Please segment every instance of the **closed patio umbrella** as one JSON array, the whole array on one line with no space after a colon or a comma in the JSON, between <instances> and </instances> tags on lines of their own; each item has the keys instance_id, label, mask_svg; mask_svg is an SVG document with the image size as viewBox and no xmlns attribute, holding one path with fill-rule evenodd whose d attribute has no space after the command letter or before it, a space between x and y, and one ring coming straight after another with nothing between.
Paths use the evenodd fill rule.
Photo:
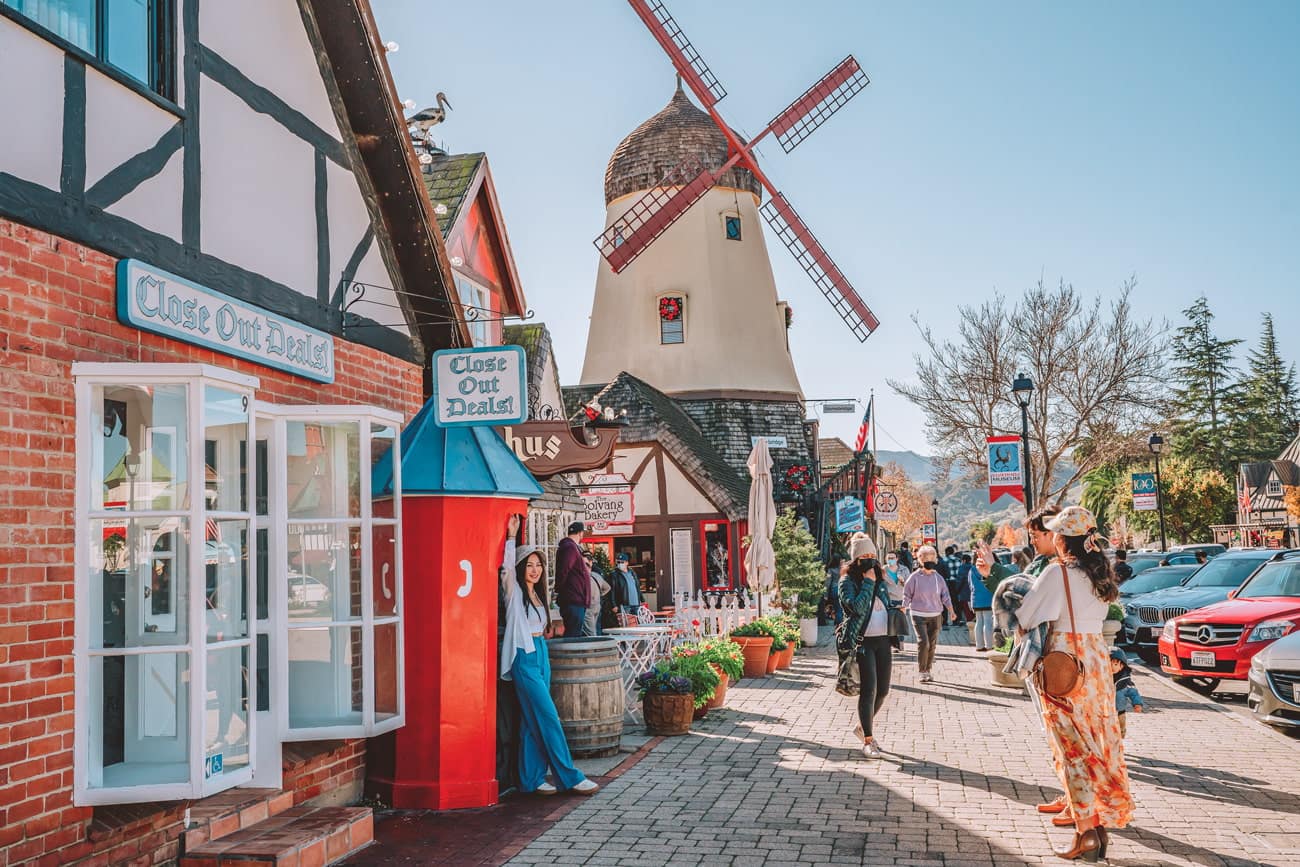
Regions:
<instances>
[{"instance_id":1,"label":"closed patio umbrella","mask_svg":"<svg viewBox=\"0 0 1300 867\"><path fill-rule=\"evenodd\" d=\"M748 470L752 478L748 506L748 518L750 543L745 555L748 585L758 596L760 617L763 592L772 587L775 581L775 557L771 539L776 520L776 513L771 472L772 464L766 440L761 437L756 440L747 462Z\"/></svg>"}]
</instances>

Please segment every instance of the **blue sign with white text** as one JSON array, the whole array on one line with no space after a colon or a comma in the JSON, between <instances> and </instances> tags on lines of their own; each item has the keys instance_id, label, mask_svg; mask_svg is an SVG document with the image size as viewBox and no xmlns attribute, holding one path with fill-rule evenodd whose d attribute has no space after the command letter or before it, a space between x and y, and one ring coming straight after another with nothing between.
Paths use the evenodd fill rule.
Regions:
<instances>
[{"instance_id":1,"label":"blue sign with white text","mask_svg":"<svg viewBox=\"0 0 1300 867\"><path fill-rule=\"evenodd\" d=\"M865 513L864 502L856 497L848 496L835 501L836 524L838 532L865 532Z\"/></svg>"}]
</instances>

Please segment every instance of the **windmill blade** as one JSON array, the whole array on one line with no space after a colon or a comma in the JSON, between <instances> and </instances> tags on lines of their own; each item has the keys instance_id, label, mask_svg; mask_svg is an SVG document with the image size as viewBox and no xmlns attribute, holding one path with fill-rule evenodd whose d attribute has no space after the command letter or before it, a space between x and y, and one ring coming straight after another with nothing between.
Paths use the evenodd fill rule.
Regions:
<instances>
[{"instance_id":1,"label":"windmill blade","mask_svg":"<svg viewBox=\"0 0 1300 867\"><path fill-rule=\"evenodd\" d=\"M791 151L870 83L869 79L859 66L854 57L850 55L773 119L768 128L775 134L786 153Z\"/></svg>"},{"instance_id":2,"label":"windmill blade","mask_svg":"<svg viewBox=\"0 0 1300 867\"><path fill-rule=\"evenodd\" d=\"M863 343L880 323L783 195L774 191L761 210L763 216L858 339Z\"/></svg>"},{"instance_id":3,"label":"windmill blade","mask_svg":"<svg viewBox=\"0 0 1300 867\"><path fill-rule=\"evenodd\" d=\"M661 0L629 0L630 4L663 49L669 56L674 66L695 95L707 109L725 97L726 92L669 13Z\"/></svg>"},{"instance_id":4,"label":"windmill blade","mask_svg":"<svg viewBox=\"0 0 1300 867\"><path fill-rule=\"evenodd\" d=\"M646 193L608 228L594 240L594 244L616 273L620 272L661 235L711 188L716 178L714 173L704 168L698 157L691 156L667 173L658 186Z\"/></svg>"}]
</instances>

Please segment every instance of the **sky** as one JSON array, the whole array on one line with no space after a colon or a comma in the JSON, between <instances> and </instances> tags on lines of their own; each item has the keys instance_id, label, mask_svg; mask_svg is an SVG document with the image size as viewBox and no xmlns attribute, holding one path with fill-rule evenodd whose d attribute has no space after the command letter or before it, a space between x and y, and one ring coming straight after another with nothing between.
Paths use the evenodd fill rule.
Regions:
<instances>
[{"instance_id":1,"label":"sky","mask_svg":"<svg viewBox=\"0 0 1300 867\"><path fill-rule=\"evenodd\" d=\"M1220 336L1256 340L1261 312L1273 312L1286 360L1300 356L1300 2L1147 0L1142 3L890 2L665 0L670 12L729 93L717 106L731 126L751 134L848 54L855 55L872 84L788 156L772 139L759 146L759 164L804 218L883 324L863 345L855 339L770 231L767 238L779 293L795 310L790 346L807 398L867 398L874 388L879 448L928 452L924 412L891 391L885 380L912 380L919 341L914 316L942 337L956 334L959 307L1001 292L1013 298L1038 280L1065 280L1091 296L1112 299L1126 278L1136 276L1135 308L1144 316L1178 325L1181 311L1200 295L1208 297ZM371 0L383 38L401 45L389 58L400 96L424 108L442 90L454 108L437 131L451 153L487 151L525 295L554 336L563 384L579 380L597 266L592 240L604 227L603 174L610 155L624 136L667 103L675 86L671 65L630 7L619 0L478 0L472 3ZM822 433L852 442L860 418L855 415L824 415Z\"/></svg>"}]
</instances>

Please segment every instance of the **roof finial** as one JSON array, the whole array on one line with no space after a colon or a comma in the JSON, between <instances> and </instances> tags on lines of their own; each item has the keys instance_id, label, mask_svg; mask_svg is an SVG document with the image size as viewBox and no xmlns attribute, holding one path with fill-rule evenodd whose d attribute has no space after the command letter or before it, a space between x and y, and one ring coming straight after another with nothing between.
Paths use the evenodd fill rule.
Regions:
<instances>
[{"instance_id":1,"label":"roof finial","mask_svg":"<svg viewBox=\"0 0 1300 867\"><path fill-rule=\"evenodd\" d=\"M683 92L682 81L682 77L680 73L676 73L676 92L680 93Z\"/></svg>"}]
</instances>

